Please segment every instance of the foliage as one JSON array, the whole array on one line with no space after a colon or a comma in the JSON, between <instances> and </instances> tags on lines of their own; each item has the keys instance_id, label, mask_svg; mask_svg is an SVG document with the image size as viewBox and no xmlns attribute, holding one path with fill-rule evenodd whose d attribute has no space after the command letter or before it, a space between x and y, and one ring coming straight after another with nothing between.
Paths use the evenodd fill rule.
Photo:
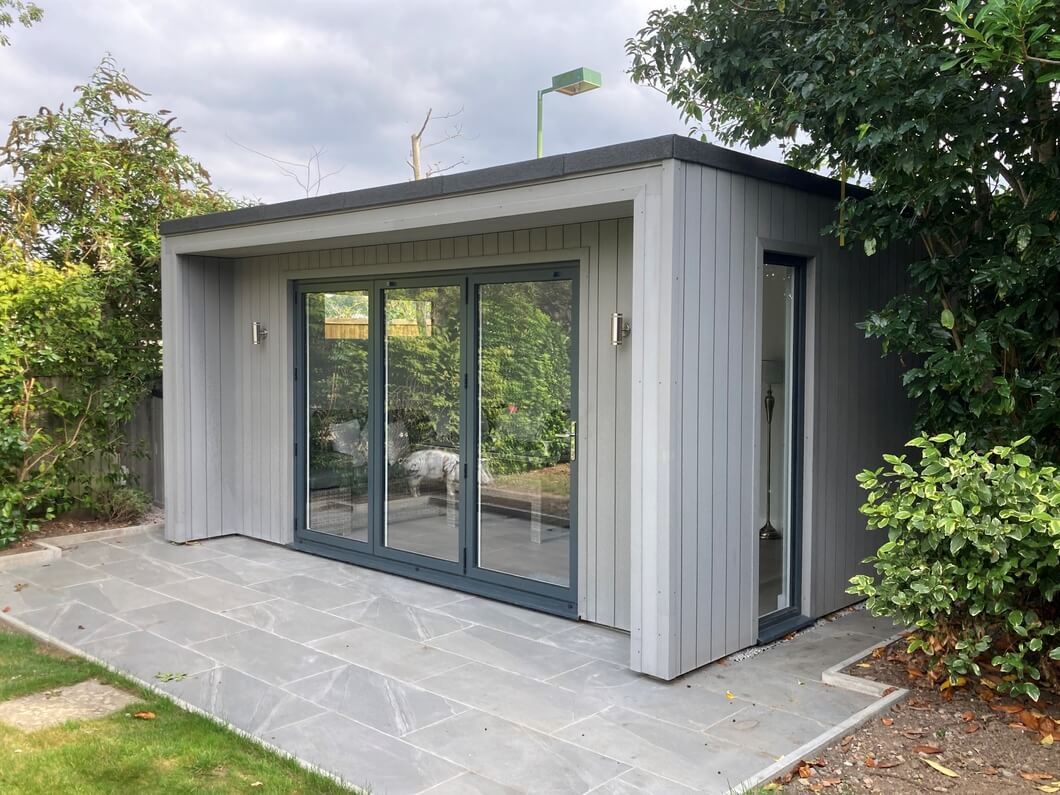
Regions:
<instances>
[{"instance_id":1,"label":"foliage","mask_svg":"<svg viewBox=\"0 0 1060 795\"><path fill-rule=\"evenodd\" d=\"M130 480L127 471L122 469L91 479L82 500L85 507L89 508L97 519L117 523L131 523L143 517L151 507L152 501L148 494L134 485Z\"/></svg>"},{"instance_id":2,"label":"foliage","mask_svg":"<svg viewBox=\"0 0 1060 795\"><path fill-rule=\"evenodd\" d=\"M10 46L10 39L5 30L17 22L23 26L28 28L43 18L43 10L34 3L23 0L0 0L0 47Z\"/></svg>"},{"instance_id":3,"label":"foliage","mask_svg":"<svg viewBox=\"0 0 1060 795\"><path fill-rule=\"evenodd\" d=\"M0 158L14 178L0 187L0 238L3 248L3 302L10 319L0 332L4 352L3 391L0 395L5 473L5 505L19 493L22 501L1 520L0 545L39 517L64 507L80 495L77 464L90 460L116 466L122 428L160 373L160 220L231 207L231 201L213 189L202 166L180 151L175 138L178 129L168 111L152 113L133 107L146 97L107 58L69 106L15 119Z\"/></svg>"},{"instance_id":4,"label":"foliage","mask_svg":"<svg viewBox=\"0 0 1060 795\"><path fill-rule=\"evenodd\" d=\"M482 285L480 303L483 308L480 335L482 453L490 473L496 475L550 466L567 459L568 445L557 438L566 432L571 404L571 297L569 281ZM390 434L403 430L405 439L388 444L387 461L394 466L409 452L429 448L460 449L460 403L462 372L460 329L464 308L460 291L452 286L388 289L386 305L387 325L415 321L414 334L403 324L401 333L390 333L386 343L386 404ZM369 339L326 337L325 319L368 318L367 292L354 291L340 294L312 293L305 298L310 344L308 361L310 474L321 487L336 475L354 478L354 483L363 485L363 477L345 470L344 463L362 467L367 463L367 444L363 438L355 455L334 453L337 428L353 422L361 432L368 424Z\"/></svg>"},{"instance_id":5,"label":"foliage","mask_svg":"<svg viewBox=\"0 0 1060 795\"><path fill-rule=\"evenodd\" d=\"M0 547L12 542L21 530L34 528L36 517L50 518L70 501L67 486L82 450L108 445L111 428L98 409L113 404L126 390L111 377L117 362L101 308L102 286L85 265L56 266L37 260L28 260L12 241L0 241L0 508Z\"/></svg>"},{"instance_id":6,"label":"foliage","mask_svg":"<svg viewBox=\"0 0 1060 795\"><path fill-rule=\"evenodd\" d=\"M1039 698L1039 682L1055 689L1060 682L1060 611L1056 597L1060 590L1060 478L1054 466L1039 466L1022 450L1027 438L981 453L968 450L966 434L921 435L907 444L920 452L919 464L911 464L904 456L884 455L890 467L862 472L857 478L869 495L861 510L868 518L869 526L886 530L889 539L870 559L878 576L860 575L852 578L850 592L868 597L868 609L925 631L910 643L910 652L919 650L947 669L951 677L980 673L983 656L1004 675L1003 689Z\"/></svg>"},{"instance_id":7,"label":"foliage","mask_svg":"<svg viewBox=\"0 0 1060 795\"><path fill-rule=\"evenodd\" d=\"M870 185L871 195L848 191L829 230L845 244L859 243L869 255L889 245L911 245L919 260L910 265L907 289L866 319L864 330L904 360L907 392L918 401L923 429L961 429L980 450L1024 434L1040 460L1060 462L1060 168L1057 80L1060 76L1060 0L952 0L925 4L916 0L874 0L858 3L798 0L697 0L683 10L653 11L644 29L628 43L634 80L660 87L688 119L710 126L723 141L756 147L780 139L790 164Z\"/></svg>"}]
</instances>

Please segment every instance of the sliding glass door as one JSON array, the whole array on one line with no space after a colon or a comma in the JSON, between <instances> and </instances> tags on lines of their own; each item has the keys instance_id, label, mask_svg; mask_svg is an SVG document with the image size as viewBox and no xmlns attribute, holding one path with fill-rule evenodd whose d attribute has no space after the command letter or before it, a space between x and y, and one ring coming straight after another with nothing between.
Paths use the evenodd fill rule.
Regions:
<instances>
[{"instance_id":1,"label":"sliding glass door","mask_svg":"<svg viewBox=\"0 0 1060 795\"><path fill-rule=\"evenodd\" d=\"M299 540L343 549L358 561L492 595L515 594L521 603L554 600L573 610L576 526L576 268L398 278L338 286L304 284L298 290L302 319L305 386L299 390L299 488L304 497L296 524Z\"/></svg>"}]
</instances>

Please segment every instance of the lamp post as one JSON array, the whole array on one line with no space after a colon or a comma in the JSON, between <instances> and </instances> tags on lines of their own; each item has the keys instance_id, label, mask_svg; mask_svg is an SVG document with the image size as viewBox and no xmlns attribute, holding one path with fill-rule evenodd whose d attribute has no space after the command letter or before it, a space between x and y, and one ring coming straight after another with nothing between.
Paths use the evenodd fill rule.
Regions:
<instances>
[{"instance_id":1,"label":"lamp post","mask_svg":"<svg viewBox=\"0 0 1060 795\"><path fill-rule=\"evenodd\" d=\"M599 72L583 67L575 69L552 77L552 86L537 91L537 158L541 158L543 154L543 97L546 93L557 92L571 96L598 88L602 85L602 79Z\"/></svg>"}]
</instances>

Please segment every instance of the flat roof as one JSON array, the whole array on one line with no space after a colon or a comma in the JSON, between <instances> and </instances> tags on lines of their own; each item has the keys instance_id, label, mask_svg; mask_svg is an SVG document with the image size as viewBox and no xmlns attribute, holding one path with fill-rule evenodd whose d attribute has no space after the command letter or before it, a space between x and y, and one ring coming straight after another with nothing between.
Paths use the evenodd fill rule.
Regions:
<instances>
[{"instance_id":1,"label":"flat roof","mask_svg":"<svg viewBox=\"0 0 1060 795\"><path fill-rule=\"evenodd\" d=\"M635 141L519 162L376 187L270 204L257 205L228 211L165 221L160 226L161 235L174 235L343 212L426 200L465 193L543 182L596 171L635 166L671 159L694 163L791 187L806 192L838 199L841 185L838 181L779 163L678 135L665 135ZM854 196L868 195L864 188L848 185L847 192Z\"/></svg>"}]
</instances>

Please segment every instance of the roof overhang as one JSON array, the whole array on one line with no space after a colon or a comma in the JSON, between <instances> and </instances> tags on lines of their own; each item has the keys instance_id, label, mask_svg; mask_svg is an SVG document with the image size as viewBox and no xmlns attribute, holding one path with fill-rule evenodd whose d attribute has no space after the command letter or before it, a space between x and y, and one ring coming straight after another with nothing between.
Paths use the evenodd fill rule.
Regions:
<instances>
[{"instance_id":1,"label":"roof overhang","mask_svg":"<svg viewBox=\"0 0 1060 795\"><path fill-rule=\"evenodd\" d=\"M497 191L520 186L550 183L599 172L620 171L670 160L684 161L791 187L806 192L838 199L841 192L840 182L774 162L677 135L658 137L532 160L384 186L278 203L252 206L231 211L171 220L161 223L162 236L173 236L336 214L422 202L473 193ZM856 186L847 186L848 195L867 195L867 190Z\"/></svg>"}]
</instances>

